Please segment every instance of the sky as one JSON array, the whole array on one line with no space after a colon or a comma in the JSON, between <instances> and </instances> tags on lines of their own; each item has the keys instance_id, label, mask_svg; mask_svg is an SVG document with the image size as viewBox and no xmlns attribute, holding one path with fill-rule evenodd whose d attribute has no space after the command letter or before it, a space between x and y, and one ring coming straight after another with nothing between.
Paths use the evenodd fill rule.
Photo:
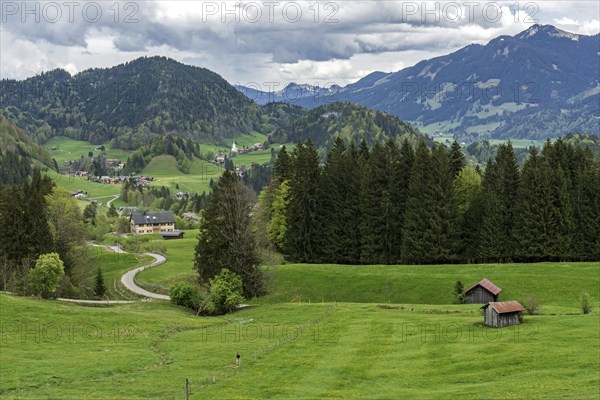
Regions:
<instances>
[{"instance_id":1,"label":"sky","mask_svg":"<svg viewBox=\"0 0 600 400\"><path fill-rule=\"evenodd\" d=\"M580 34L598 34L600 30L600 1L509 1L484 2L474 1L262 1L72 1L28 2L0 0L0 78L20 80L56 68L62 68L74 74L90 68L114 66L142 56L163 55L187 64L199 66L215 71L231 83L276 90L291 82L323 85L345 85L356 81L374 71L395 72L423 60L450 53L472 43L484 44L499 35L515 35L536 23L553 25L560 29Z\"/></svg>"}]
</instances>

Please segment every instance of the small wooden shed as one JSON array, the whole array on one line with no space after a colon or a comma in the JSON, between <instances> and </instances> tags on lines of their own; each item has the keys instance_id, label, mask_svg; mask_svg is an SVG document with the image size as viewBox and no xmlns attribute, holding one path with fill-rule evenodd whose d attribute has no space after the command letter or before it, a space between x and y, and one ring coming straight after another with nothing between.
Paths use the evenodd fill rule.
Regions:
<instances>
[{"instance_id":1,"label":"small wooden shed","mask_svg":"<svg viewBox=\"0 0 600 400\"><path fill-rule=\"evenodd\" d=\"M484 311L484 323L489 326L496 327L502 327L510 325L516 325L521 323L521 312L525 310L523 306L516 301L508 301L504 302L490 302L482 307L481 307Z\"/></svg>"},{"instance_id":2,"label":"small wooden shed","mask_svg":"<svg viewBox=\"0 0 600 400\"><path fill-rule=\"evenodd\" d=\"M183 239L183 237L185 232L178 230L172 230L174 231L166 232L160 232L160 235L166 240L179 239Z\"/></svg>"},{"instance_id":3,"label":"small wooden shed","mask_svg":"<svg viewBox=\"0 0 600 400\"><path fill-rule=\"evenodd\" d=\"M485 278L480 281L467 288L465 292L465 298L467 304L486 304L490 302L497 302L499 294L502 289L497 286L486 278Z\"/></svg>"}]
</instances>

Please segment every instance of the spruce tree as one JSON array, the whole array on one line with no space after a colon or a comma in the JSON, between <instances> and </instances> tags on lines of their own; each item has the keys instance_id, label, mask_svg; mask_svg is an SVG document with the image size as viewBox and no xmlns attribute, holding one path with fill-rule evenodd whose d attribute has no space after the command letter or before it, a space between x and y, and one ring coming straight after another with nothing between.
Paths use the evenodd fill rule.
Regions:
<instances>
[{"instance_id":1,"label":"spruce tree","mask_svg":"<svg viewBox=\"0 0 600 400\"><path fill-rule=\"evenodd\" d=\"M389 221L388 219L390 203L389 192L389 166L389 161L385 147L376 141L371 151L365 166L361 188L361 223L360 227L361 241L361 262L366 264L387 263L389 245L389 238L387 234Z\"/></svg>"},{"instance_id":2,"label":"spruce tree","mask_svg":"<svg viewBox=\"0 0 600 400\"><path fill-rule=\"evenodd\" d=\"M346 202L349 192L349 186L347 166L347 149L343 140L338 137L334 142L323 168L319 188L317 211L317 218L320 229L316 233L321 262L341 263L347 261L346 249L346 235L350 233L345 231L345 210Z\"/></svg>"},{"instance_id":3,"label":"spruce tree","mask_svg":"<svg viewBox=\"0 0 600 400\"><path fill-rule=\"evenodd\" d=\"M545 250L549 239L547 231L549 216L549 205L545 203L547 197L546 193L548 189L547 175L543 169L543 164L536 147L532 147L528 158L524 165L519 189L517 202L515 206L515 228L514 232L516 241L515 254L518 260L533 262L544 260Z\"/></svg>"},{"instance_id":4,"label":"spruce tree","mask_svg":"<svg viewBox=\"0 0 600 400\"><path fill-rule=\"evenodd\" d=\"M289 183L290 197L287 214L288 227L285 240L286 246L285 251L290 260L298 262L313 262L317 260L318 253L317 234L318 227L317 214L317 203L320 175L319 156L310 138L305 145L299 141L292 154L294 160L291 176Z\"/></svg>"},{"instance_id":5,"label":"spruce tree","mask_svg":"<svg viewBox=\"0 0 600 400\"><path fill-rule=\"evenodd\" d=\"M224 268L231 270L241 277L244 285L244 296L249 297L259 295L263 289L263 279L258 267L259 263L251 221L251 212L254 203L251 190L241 183L232 172L225 170L215 187L203 211L195 253L194 267L198 274L199 282L205 285Z\"/></svg>"},{"instance_id":6,"label":"spruce tree","mask_svg":"<svg viewBox=\"0 0 600 400\"><path fill-rule=\"evenodd\" d=\"M514 254L515 246L513 234L514 220L513 214L519 185L520 173L513 147L510 143L500 145L494 161L487 166L482 183L484 202L484 211L482 216L480 233L479 250L483 260L497 262L507 262Z\"/></svg>"},{"instance_id":7,"label":"spruce tree","mask_svg":"<svg viewBox=\"0 0 600 400\"><path fill-rule=\"evenodd\" d=\"M106 292L106 287L105 285L103 273L101 267L98 267L95 279L94 288L94 294L99 297L105 296Z\"/></svg>"},{"instance_id":8,"label":"spruce tree","mask_svg":"<svg viewBox=\"0 0 600 400\"><path fill-rule=\"evenodd\" d=\"M433 248L429 234L430 222L430 211L432 207L431 203L434 196L432 195L430 185L432 181L431 164L431 154L427 146L424 141L420 141L416 147L415 156L410 181L403 228L402 255L403 262L414 264L425 263L431 260L430 254L433 254Z\"/></svg>"},{"instance_id":9,"label":"spruce tree","mask_svg":"<svg viewBox=\"0 0 600 400\"><path fill-rule=\"evenodd\" d=\"M282 182L291 178L292 166L292 159L287 151L285 146L283 146L277 155L274 165L273 169L274 173L274 177L278 182Z\"/></svg>"},{"instance_id":10,"label":"spruce tree","mask_svg":"<svg viewBox=\"0 0 600 400\"><path fill-rule=\"evenodd\" d=\"M594 158L588 148L588 151L577 151L578 166L575 174L576 178L573 197L575 231L574 242L574 255L575 259L584 260L600 260L600 195L600 160Z\"/></svg>"},{"instance_id":11,"label":"spruce tree","mask_svg":"<svg viewBox=\"0 0 600 400\"><path fill-rule=\"evenodd\" d=\"M452 178L457 178L464 166L466 165L465 160L465 156L459 143L455 139L451 145L448 155L451 174Z\"/></svg>"}]
</instances>

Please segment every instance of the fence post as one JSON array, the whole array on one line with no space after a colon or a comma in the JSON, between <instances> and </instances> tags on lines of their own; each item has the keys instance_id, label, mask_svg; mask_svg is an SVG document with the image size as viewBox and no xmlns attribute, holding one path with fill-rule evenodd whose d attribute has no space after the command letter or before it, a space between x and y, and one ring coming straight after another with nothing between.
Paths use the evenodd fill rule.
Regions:
<instances>
[{"instance_id":1,"label":"fence post","mask_svg":"<svg viewBox=\"0 0 600 400\"><path fill-rule=\"evenodd\" d=\"M186 400L189 400L189 382L188 378L186 378L185 383L185 396Z\"/></svg>"}]
</instances>

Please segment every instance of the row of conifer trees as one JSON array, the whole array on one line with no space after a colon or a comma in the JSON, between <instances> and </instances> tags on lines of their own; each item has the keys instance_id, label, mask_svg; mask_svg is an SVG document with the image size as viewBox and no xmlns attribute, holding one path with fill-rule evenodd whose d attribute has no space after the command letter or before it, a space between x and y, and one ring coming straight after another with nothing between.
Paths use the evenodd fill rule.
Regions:
<instances>
[{"instance_id":1,"label":"row of conifer trees","mask_svg":"<svg viewBox=\"0 0 600 400\"><path fill-rule=\"evenodd\" d=\"M406 140L400 145L391 140L383 144L377 143L369 150L365 144L348 146L342 139L336 140L322 166L315 147L310 140L298 144L291 153L281 149L274 166L274 180L261 196L262 206L267 209L269 239L293 262L362 264L500 262L523 262L600 259L600 160L587 148L574 147L561 139L546 143L541 150L531 147L528 159L520 168L511 143L500 146L495 157L482 169L467 164L459 144L455 142L449 149L437 143L431 149L423 141L414 146Z\"/></svg>"}]
</instances>

